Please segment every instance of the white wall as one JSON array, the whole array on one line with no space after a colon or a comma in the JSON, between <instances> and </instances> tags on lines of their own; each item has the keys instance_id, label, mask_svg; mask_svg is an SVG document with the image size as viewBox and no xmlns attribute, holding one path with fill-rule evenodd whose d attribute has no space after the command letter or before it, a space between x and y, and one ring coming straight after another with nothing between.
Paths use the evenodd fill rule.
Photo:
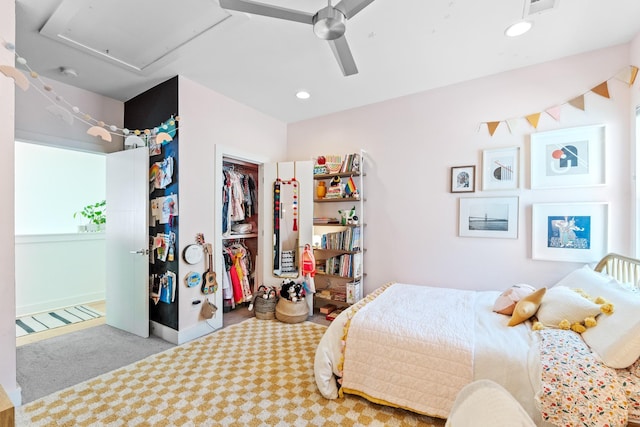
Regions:
<instances>
[{"instance_id":1,"label":"white wall","mask_svg":"<svg viewBox=\"0 0 640 427\"><path fill-rule=\"evenodd\" d=\"M0 293L2 297L0 301L0 383L16 405L21 403L20 390L16 382L15 309L14 231L14 122L15 116L14 103L15 89L13 80L0 75L0 140L0 144L3 148L3 154L0 158L0 193L4 197L2 219L0 223L0 253ZM15 42L15 2L11 0L0 0L0 37L10 42ZM0 64L14 65L14 54L0 45Z\"/></svg>"},{"instance_id":2,"label":"white wall","mask_svg":"<svg viewBox=\"0 0 640 427\"><path fill-rule=\"evenodd\" d=\"M235 101L185 78L179 77L179 112L181 119L179 123L179 146L180 224L179 247L183 248L188 244L193 243L197 233L204 233L206 241L213 243L214 254L222 253L217 241L213 242L216 221L221 221L221 200L216 200L214 184L217 177L223 171L215 169L216 147L224 146L236 153L241 153L264 162L282 160L286 153L286 124ZM179 321L179 331L208 326L202 322L198 325L198 310L191 309L191 297L202 297L197 288L186 289L182 287L180 296ZM193 268L180 259L178 280L181 282L184 275ZM216 305L222 309L221 291L217 291ZM216 265L216 270L220 272L220 267Z\"/></svg>"},{"instance_id":3,"label":"white wall","mask_svg":"<svg viewBox=\"0 0 640 427\"><path fill-rule=\"evenodd\" d=\"M15 151L15 235L76 233L79 225L85 225L88 220L79 214L74 218L75 213L81 211L84 206L104 200L106 196L106 159L104 155L16 141Z\"/></svg>"},{"instance_id":4,"label":"white wall","mask_svg":"<svg viewBox=\"0 0 640 427\"><path fill-rule=\"evenodd\" d=\"M105 299L106 273L106 242L104 233L77 233L73 234L57 234L16 236L15 255L16 297L16 316L20 316L72 306Z\"/></svg>"},{"instance_id":5,"label":"white wall","mask_svg":"<svg viewBox=\"0 0 640 427\"><path fill-rule=\"evenodd\" d=\"M640 143L640 130L637 125L636 120L636 109L640 107L640 91L636 90L631 90L630 110L629 113L631 126L630 128L631 150L630 161L632 169L631 183L632 189L631 194L635 199L635 203L632 203L632 217L637 219L640 212L640 188L635 178L638 174L638 165L640 165L640 153L637 148L637 144ZM640 66L640 33L631 41L630 46L629 63L636 66ZM632 222L629 233L635 240L635 244L632 248L635 252L636 256L640 255L640 225L636 222ZM640 82L640 74L636 79L635 88Z\"/></svg>"},{"instance_id":6,"label":"white wall","mask_svg":"<svg viewBox=\"0 0 640 427\"><path fill-rule=\"evenodd\" d=\"M528 282L535 286L551 285L578 264L531 259L531 203L557 202L610 201L610 250L631 254L630 224L629 105L630 93L636 90L617 80L610 81L611 100L592 94L586 94L586 112L564 104L560 123L543 113L538 131L605 123L607 186L566 190L531 191L529 183L529 135L537 131L525 122L525 116L568 101L612 77L629 64L629 46L618 46L363 107L288 125L288 159L306 159L323 154L343 154L364 147L370 158L366 173L365 234L366 292L392 279L403 282L466 288L502 289L514 283ZM450 167L475 164L479 173L483 149L521 146L524 183L518 191L477 191L467 196L520 196L519 237L515 239L458 238L458 194L449 193ZM480 122L518 118L519 127L512 135L504 122L492 138Z\"/></svg>"},{"instance_id":7,"label":"white wall","mask_svg":"<svg viewBox=\"0 0 640 427\"><path fill-rule=\"evenodd\" d=\"M112 142L105 142L101 138L88 135L86 132L90 126L76 118L71 126L45 109L53 103L36 90L32 89L24 92L20 90L16 92L15 113L16 139L92 152L106 153L123 150L123 138L119 136L113 136ZM124 118L124 103L113 99L109 98L50 79L41 77L43 81L52 87L70 103L97 120L102 120L108 125L114 125L122 129Z\"/></svg>"}]
</instances>

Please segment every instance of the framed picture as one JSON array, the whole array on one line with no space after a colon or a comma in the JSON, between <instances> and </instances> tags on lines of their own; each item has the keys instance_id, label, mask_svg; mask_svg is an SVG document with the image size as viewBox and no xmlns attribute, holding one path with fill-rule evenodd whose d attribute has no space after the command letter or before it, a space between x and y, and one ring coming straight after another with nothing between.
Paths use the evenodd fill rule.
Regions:
<instances>
[{"instance_id":1,"label":"framed picture","mask_svg":"<svg viewBox=\"0 0 640 427\"><path fill-rule=\"evenodd\" d=\"M532 213L532 258L544 260L579 262L591 262L596 261L603 257L608 251L608 203L602 202L594 203L563 203L533 204Z\"/></svg>"},{"instance_id":2,"label":"framed picture","mask_svg":"<svg viewBox=\"0 0 640 427\"><path fill-rule=\"evenodd\" d=\"M451 168L451 193L462 192L475 192L475 166L459 166Z\"/></svg>"},{"instance_id":3,"label":"framed picture","mask_svg":"<svg viewBox=\"0 0 640 427\"><path fill-rule=\"evenodd\" d=\"M518 238L518 219L519 201L518 197L484 197L482 198L460 198L459 215L459 237L512 238Z\"/></svg>"},{"instance_id":4,"label":"framed picture","mask_svg":"<svg viewBox=\"0 0 640 427\"><path fill-rule=\"evenodd\" d=\"M520 152L519 147L512 147L510 148L483 150L483 171L482 178L483 190L498 190L517 189L519 186L519 177L520 173L519 162Z\"/></svg>"},{"instance_id":5,"label":"framed picture","mask_svg":"<svg viewBox=\"0 0 640 427\"><path fill-rule=\"evenodd\" d=\"M531 134L531 189L547 188L605 185L605 125L594 125Z\"/></svg>"}]
</instances>

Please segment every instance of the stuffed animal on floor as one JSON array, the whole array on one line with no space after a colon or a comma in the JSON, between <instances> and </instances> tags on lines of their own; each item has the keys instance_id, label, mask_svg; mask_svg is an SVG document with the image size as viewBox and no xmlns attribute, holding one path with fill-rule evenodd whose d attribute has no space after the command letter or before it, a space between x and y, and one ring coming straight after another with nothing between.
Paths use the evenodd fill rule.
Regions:
<instances>
[{"instance_id":1,"label":"stuffed animal on floor","mask_svg":"<svg viewBox=\"0 0 640 427\"><path fill-rule=\"evenodd\" d=\"M297 283L293 281L286 281L281 285L280 294L281 297L289 300L295 302L304 298L305 294L302 283Z\"/></svg>"}]
</instances>

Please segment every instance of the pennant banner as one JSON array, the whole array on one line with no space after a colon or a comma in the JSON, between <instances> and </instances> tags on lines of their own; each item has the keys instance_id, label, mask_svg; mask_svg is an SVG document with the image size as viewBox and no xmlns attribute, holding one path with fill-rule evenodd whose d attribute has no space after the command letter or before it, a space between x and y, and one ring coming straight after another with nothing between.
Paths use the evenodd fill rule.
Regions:
<instances>
[{"instance_id":1,"label":"pennant banner","mask_svg":"<svg viewBox=\"0 0 640 427\"><path fill-rule=\"evenodd\" d=\"M608 83L606 81L590 90L597 94L606 98L610 98L608 88Z\"/></svg>"},{"instance_id":2,"label":"pennant banner","mask_svg":"<svg viewBox=\"0 0 640 427\"><path fill-rule=\"evenodd\" d=\"M509 129L512 134L514 130L517 129L518 125L518 120L516 119L507 119L506 122Z\"/></svg>"},{"instance_id":3,"label":"pennant banner","mask_svg":"<svg viewBox=\"0 0 640 427\"><path fill-rule=\"evenodd\" d=\"M585 109L584 95L580 95L580 96L568 101L568 103L576 108L577 108L584 111Z\"/></svg>"},{"instance_id":4,"label":"pennant banner","mask_svg":"<svg viewBox=\"0 0 640 427\"><path fill-rule=\"evenodd\" d=\"M560 106L556 106L548 109L545 112L551 116L554 120L559 121L560 119Z\"/></svg>"},{"instance_id":5,"label":"pennant banner","mask_svg":"<svg viewBox=\"0 0 640 427\"><path fill-rule=\"evenodd\" d=\"M489 132L492 137L500 123L500 122L496 121L498 122L487 122L487 124L489 131Z\"/></svg>"},{"instance_id":6,"label":"pennant banner","mask_svg":"<svg viewBox=\"0 0 640 427\"><path fill-rule=\"evenodd\" d=\"M526 116L527 121L535 128L537 128L541 114L542 113L537 113L533 114Z\"/></svg>"},{"instance_id":7,"label":"pennant banner","mask_svg":"<svg viewBox=\"0 0 640 427\"><path fill-rule=\"evenodd\" d=\"M567 101L563 104L551 107L543 111L556 121L560 121L561 109L561 105L568 104L585 112L585 93ZM620 80L632 87L637 77L639 70L637 66L630 65L617 73L613 78ZM517 127L518 118L513 118L500 121L483 122L487 125L490 135L493 136L501 122L505 122L511 134ZM610 95L608 85L608 79L594 87L589 91L605 98L610 99ZM531 126L537 129L539 122L542 113L540 112L523 116Z\"/></svg>"}]
</instances>

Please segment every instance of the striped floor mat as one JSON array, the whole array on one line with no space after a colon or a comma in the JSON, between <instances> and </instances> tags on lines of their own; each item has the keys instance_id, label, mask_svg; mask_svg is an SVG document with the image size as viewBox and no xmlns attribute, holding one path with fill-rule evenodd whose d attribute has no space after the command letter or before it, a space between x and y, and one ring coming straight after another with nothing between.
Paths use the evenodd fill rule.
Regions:
<instances>
[{"instance_id":1,"label":"striped floor mat","mask_svg":"<svg viewBox=\"0 0 640 427\"><path fill-rule=\"evenodd\" d=\"M16 337L22 336L37 332L41 332L46 330L101 317L105 314L84 305L78 306L70 307L63 309L26 316L16 319Z\"/></svg>"}]
</instances>

